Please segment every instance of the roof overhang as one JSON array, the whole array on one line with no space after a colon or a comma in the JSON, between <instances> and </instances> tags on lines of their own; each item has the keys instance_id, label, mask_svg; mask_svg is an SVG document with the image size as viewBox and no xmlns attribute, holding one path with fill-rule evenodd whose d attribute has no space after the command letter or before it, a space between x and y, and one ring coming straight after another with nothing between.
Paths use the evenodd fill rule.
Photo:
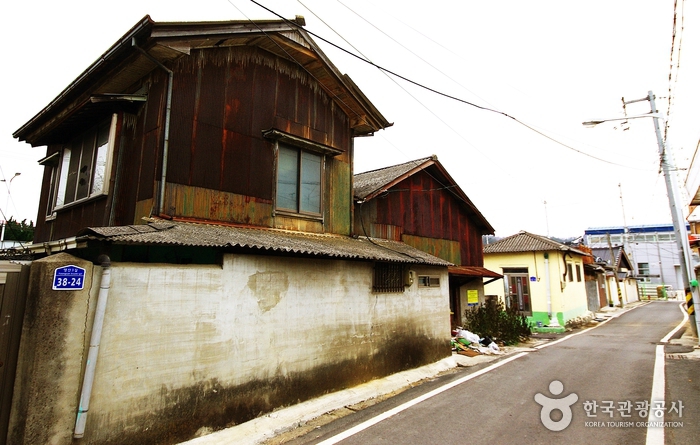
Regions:
<instances>
[{"instance_id":1,"label":"roof overhang","mask_svg":"<svg viewBox=\"0 0 700 445\"><path fill-rule=\"evenodd\" d=\"M210 22L155 22L147 15L142 19L41 111L16 131L13 136L34 146L62 143L75 125L82 125L92 116L99 120L104 113L114 112L115 106L126 106L127 100L107 100L110 95L121 95L147 74L157 68L153 59L166 66L195 49L215 48L230 46L254 46L297 64L303 68L348 116L354 136L367 135L391 125L365 96L348 76L340 73L302 27L303 20L232 21ZM139 100L132 100L129 105L138 105ZM135 45L148 53L144 55Z\"/></svg>"}]
</instances>

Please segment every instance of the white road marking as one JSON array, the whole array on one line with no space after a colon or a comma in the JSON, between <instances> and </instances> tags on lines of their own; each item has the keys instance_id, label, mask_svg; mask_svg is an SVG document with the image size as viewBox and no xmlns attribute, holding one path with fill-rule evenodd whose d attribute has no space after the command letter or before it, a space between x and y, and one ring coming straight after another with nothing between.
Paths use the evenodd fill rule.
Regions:
<instances>
[{"instance_id":1,"label":"white road marking","mask_svg":"<svg viewBox=\"0 0 700 445\"><path fill-rule=\"evenodd\" d=\"M654 402L663 402L665 398L665 369L664 345L657 345L652 388L650 405L647 420L648 422L646 440L646 445L664 445L665 430L663 426L664 418L664 411L659 409L660 415L657 415L654 409ZM659 425L659 421L661 426L653 426Z\"/></svg>"},{"instance_id":2,"label":"white road marking","mask_svg":"<svg viewBox=\"0 0 700 445\"><path fill-rule=\"evenodd\" d=\"M655 402L661 402L663 407L665 404L665 344L656 345L654 371L650 404L647 420L648 422L647 426L646 445L664 445L665 437L664 416L664 410L658 410L659 415L657 415L657 410L654 410ZM667 343L673 335L677 333L686 323L689 317L686 310L683 309L683 302L678 306L684 316L682 321L672 330L659 341L662 343Z\"/></svg>"},{"instance_id":3,"label":"white road marking","mask_svg":"<svg viewBox=\"0 0 700 445\"><path fill-rule=\"evenodd\" d=\"M417 398L398 406L364 422L339 434L321 442L317 445L333 445L372 426L417 404L463 383L493 370L512 361L529 354L525 352L520 353L496 363L478 371L435 389Z\"/></svg>"}]
</instances>

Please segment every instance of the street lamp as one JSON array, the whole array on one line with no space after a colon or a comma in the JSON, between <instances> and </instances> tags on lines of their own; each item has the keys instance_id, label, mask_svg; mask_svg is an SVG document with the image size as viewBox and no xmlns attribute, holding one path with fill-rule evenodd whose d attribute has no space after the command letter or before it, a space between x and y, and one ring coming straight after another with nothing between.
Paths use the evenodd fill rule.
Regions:
<instances>
[{"instance_id":1,"label":"street lamp","mask_svg":"<svg viewBox=\"0 0 700 445\"><path fill-rule=\"evenodd\" d=\"M682 210L677 204L676 195L677 186L675 175L671 174L667 160L665 144L660 132L659 119L664 117L657 112L654 93L649 91L647 97L629 101L623 100L623 104L645 101L650 102L651 112L643 115L620 118L584 122L583 126L593 126L609 120L620 120L645 117L653 117L661 165L664 175L677 244L682 256L680 260L685 292L690 294L696 311L700 306L700 298L698 294L698 284L694 268L691 260L689 240ZM696 335L700 330L700 320L692 313L691 317L692 325Z\"/></svg>"},{"instance_id":2,"label":"street lamp","mask_svg":"<svg viewBox=\"0 0 700 445\"><path fill-rule=\"evenodd\" d=\"M601 123L612 121L616 121L632 119L643 118L647 117L660 118L664 118L664 115L654 112L652 113L638 115L628 116L622 117L597 120L583 122L582 125L589 127L593 127Z\"/></svg>"},{"instance_id":3,"label":"street lamp","mask_svg":"<svg viewBox=\"0 0 700 445\"><path fill-rule=\"evenodd\" d=\"M6 204L3 212L6 212L5 216L5 220L0 233L0 247L4 247L5 231L6 227L8 223L9 215L9 207L11 188L12 180L21 174L20 172L16 172L9 180L4 179L0 180L0 182L6 182L7 192Z\"/></svg>"}]
</instances>

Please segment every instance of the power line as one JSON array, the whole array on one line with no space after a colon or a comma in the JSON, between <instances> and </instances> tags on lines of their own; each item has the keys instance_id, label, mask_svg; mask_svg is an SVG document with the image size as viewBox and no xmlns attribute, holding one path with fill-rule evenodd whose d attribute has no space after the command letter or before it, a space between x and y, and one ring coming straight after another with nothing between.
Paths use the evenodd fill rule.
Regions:
<instances>
[{"instance_id":1,"label":"power line","mask_svg":"<svg viewBox=\"0 0 700 445\"><path fill-rule=\"evenodd\" d=\"M377 64L340 46L305 28L304 29L307 33L343 52L363 62L373 66L389 74L416 86L438 95L473 107L484 111L488 111L508 118L553 142L580 154L605 163L622 167L629 168L628 166L610 161L590 154L564 143L540 131L509 114L493 108L482 106L477 104L440 91L434 88L429 87ZM255 0L249 0L253 3L271 13L287 23L302 29L302 26L289 20L272 10L261 4Z\"/></svg>"}]
</instances>

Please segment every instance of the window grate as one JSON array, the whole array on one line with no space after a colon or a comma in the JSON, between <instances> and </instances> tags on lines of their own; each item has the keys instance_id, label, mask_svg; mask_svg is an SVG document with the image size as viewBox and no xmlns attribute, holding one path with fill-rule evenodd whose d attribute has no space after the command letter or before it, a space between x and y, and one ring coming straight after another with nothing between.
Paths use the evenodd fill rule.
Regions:
<instances>
[{"instance_id":1,"label":"window grate","mask_svg":"<svg viewBox=\"0 0 700 445\"><path fill-rule=\"evenodd\" d=\"M379 293L400 292L404 292L403 273L403 265L399 263L376 263L374 269L374 274L373 291Z\"/></svg>"}]
</instances>

